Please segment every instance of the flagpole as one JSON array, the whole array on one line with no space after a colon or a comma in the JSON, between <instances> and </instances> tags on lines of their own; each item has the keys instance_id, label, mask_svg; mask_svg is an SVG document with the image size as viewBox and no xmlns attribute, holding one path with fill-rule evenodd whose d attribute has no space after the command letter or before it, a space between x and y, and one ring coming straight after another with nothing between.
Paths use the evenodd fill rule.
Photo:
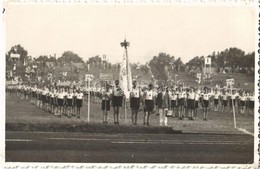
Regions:
<instances>
[{"instance_id":1,"label":"flagpole","mask_svg":"<svg viewBox=\"0 0 260 169\"><path fill-rule=\"evenodd\" d=\"M129 82L129 78L128 63L128 55L127 48L127 44L125 45L126 59L126 69L127 81L128 83ZM124 102L125 106L125 122L127 125L127 115L126 100L126 95L125 98L125 104ZM127 91L129 91L129 84L127 83Z\"/></svg>"}]
</instances>

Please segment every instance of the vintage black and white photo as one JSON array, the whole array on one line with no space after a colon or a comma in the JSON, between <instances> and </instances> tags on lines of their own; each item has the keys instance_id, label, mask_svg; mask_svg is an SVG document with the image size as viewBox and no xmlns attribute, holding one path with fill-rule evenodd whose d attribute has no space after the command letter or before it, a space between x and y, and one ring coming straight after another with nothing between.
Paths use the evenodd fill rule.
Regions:
<instances>
[{"instance_id":1,"label":"vintage black and white photo","mask_svg":"<svg viewBox=\"0 0 260 169\"><path fill-rule=\"evenodd\" d=\"M236 166L257 168L258 160L258 129L257 124L258 116L257 69L257 23L258 13L254 1L238 5L147 5L107 5L76 3L72 5L60 3L4 3L5 46L4 50L5 84L5 145L4 160L7 165L16 162L29 163L33 162L64 163L97 163L101 165L116 163L131 164L163 164L167 165L184 164L210 164L214 166L229 164Z\"/></svg>"}]
</instances>

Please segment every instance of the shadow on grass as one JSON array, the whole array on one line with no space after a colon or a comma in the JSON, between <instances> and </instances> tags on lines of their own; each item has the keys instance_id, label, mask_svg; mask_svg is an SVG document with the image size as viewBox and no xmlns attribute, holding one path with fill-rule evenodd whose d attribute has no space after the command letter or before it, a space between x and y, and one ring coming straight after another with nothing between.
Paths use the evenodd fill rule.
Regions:
<instances>
[{"instance_id":1,"label":"shadow on grass","mask_svg":"<svg viewBox=\"0 0 260 169\"><path fill-rule=\"evenodd\" d=\"M37 124L29 123L31 124L25 123L6 123L6 131L29 131L33 132L33 131L54 132L76 132L97 133L137 133L158 134L178 134L183 133L179 130L173 130L173 128L169 127L158 127L152 126L146 127L148 126L129 126L123 125L115 126L117 125L93 124L76 124L78 125L72 124Z\"/></svg>"}]
</instances>

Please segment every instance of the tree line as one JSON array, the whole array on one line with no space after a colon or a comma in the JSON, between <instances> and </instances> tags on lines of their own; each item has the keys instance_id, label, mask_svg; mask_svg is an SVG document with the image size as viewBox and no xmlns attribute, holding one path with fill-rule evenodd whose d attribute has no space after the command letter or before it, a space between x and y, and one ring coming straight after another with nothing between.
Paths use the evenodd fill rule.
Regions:
<instances>
[{"instance_id":1,"label":"tree line","mask_svg":"<svg viewBox=\"0 0 260 169\"><path fill-rule=\"evenodd\" d=\"M247 73L249 70L254 71L255 56L255 52L247 53L240 49L236 48L230 48L219 52L214 52L207 56L197 56L193 57L190 61L185 64L182 62L181 58L173 56L169 54L165 53L160 53L145 64L141 64L131 63L132 67L137 68L143 71L152 73L155 79L161 80L165 80L169 78L170 72L177 72L191 70L201 70L204 65L204 57L210 57L211 59L212 66L218 68L220 72L226 69L233 71L237 71L241 73ZM42 55L35 58L28 56L28 52L19 44L12 47L6 54L6 61L7 67L12 64L11 54L14 53L20 54L20 62L24 63L27 62L32 62L36 63L41 67L45 67L47 62L54 62L55 66L60 65L64 65L74 63L84 63L90 66L86 66L86 69L93 67L100 68L105 67L109 69L113 68L117 69L121 66L118 64L112 64L107 61L104 62L100 56L95 56L91 57L85 62L79 55L74 53L71 51L65 51L60 57L56 58L56 56L50 56Z\"/></svg>"}]
</instances>

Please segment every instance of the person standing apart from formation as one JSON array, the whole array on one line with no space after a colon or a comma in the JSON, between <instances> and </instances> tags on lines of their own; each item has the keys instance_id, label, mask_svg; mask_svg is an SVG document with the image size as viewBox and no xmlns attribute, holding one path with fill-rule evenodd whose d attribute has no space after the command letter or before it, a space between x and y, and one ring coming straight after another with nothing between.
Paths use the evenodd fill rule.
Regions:
<instances>
[{"instance_id":1,"label":"person standing apart from formation","mask_svg":"<svg viewBox=\"0 0 260 169\"><path fill-rule=\"evenodd\" d=\"M140 106L141 100L141 94L140 94L141 92L139 88L137 88L137 83L134 79L133 84L132 91L130 93L130 107L132 111L132 125L137 125L137 117Z\"/></svg>"},{"instance_id":2,"label":"person standing apart from formation","mask_svg":"<svg viewBox=\"0 0 260 169\"><path fill-rule=\"evenodd\" d=\"M164 88L165 87L161 86L161 90L158 94L157 97L159 112L159 120L160 126L165 125L165 126L169 125L167 123L168 119L167 118L167 114L166 114L170 107L171 107L170 98L169 94L168 87Z\"/></svg>"},{"instance_id":3,"label":"person standing apart from formation","mask_svg":"<svg viewBox=\"0 0 260 169\"><path fill-rule=\"evenodd\" d=\"M148 85L148 91L147 89L144 93L143 101L144 105L144 115L143 124L149 126L150 124L149 125L149 120L151 112L153 112L155 105L154 107L155 99L155 94L152 88L153 88L153 85L151 84Z\"/></svg>"},{"instance_id":4,"label":"person standing apart from formation","mask_svg":"<svg viewBox=\"0 0 260 169\"><path fill-rule=\"evenodd\" d=\"M110 93L109 86L107 83L108 82L105 82L106 84L105 88L103 89L101 95L102 93L102 99L101 106L102 104L101 108L103 112L103 123L106 124L108 123L108 117L107 119L108 113L109 110L110 112L110 102L111 94L113 93Z\"/></svg>"},{"instance_id":5,"label":"person standing apart from formation","mask_svg":"<svg viewBox=\"0 0 260 169\"><path fill-rule=\"evenodd\" d=\"M112 97L112 103L114 111L114 124L119 125L119 110L121 106L122 108L123 92L119 85L119 80L116 80L115 83L115 87L113 88Z\"/></svg>"}]
</instances>

